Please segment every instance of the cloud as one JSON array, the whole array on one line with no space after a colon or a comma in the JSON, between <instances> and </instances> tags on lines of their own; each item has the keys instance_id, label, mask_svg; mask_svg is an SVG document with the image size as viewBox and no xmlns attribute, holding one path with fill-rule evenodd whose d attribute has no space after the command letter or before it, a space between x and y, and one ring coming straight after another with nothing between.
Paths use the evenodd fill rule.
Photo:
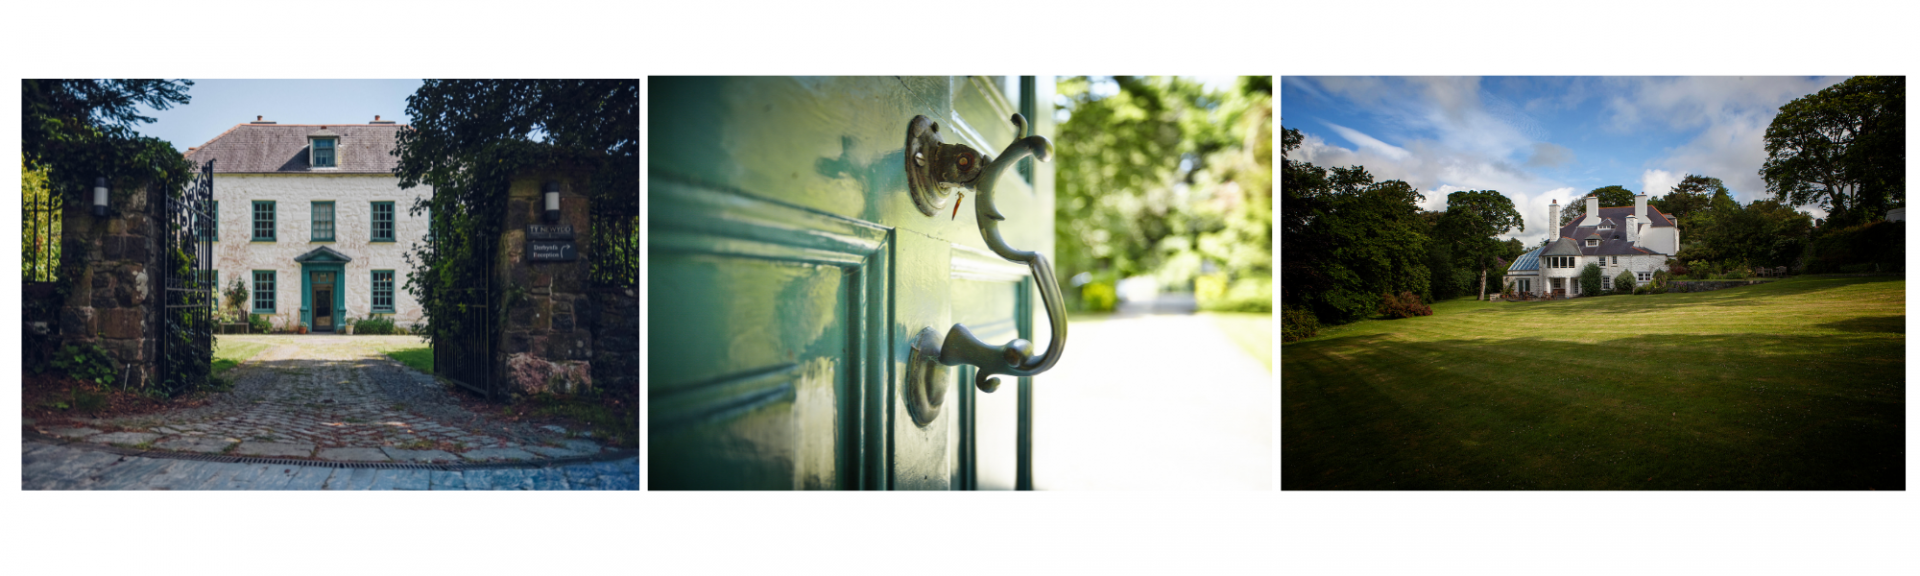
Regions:
<instances>
[{"instance_id":1,"label":"cloud","mask_svg":"<svg viewBox=\"0 0 1920 576\"><path fill-rule=\"evenodd\" d=\"M1548 142L1539 142L1534 144L1532 157L1527 161L1526 166L1531 167L1558 167L1571 163L1575 156L1570 149Z\"/></svg>"},{"instance_id":2,"label":"cloud","mask_svg":"<svg viewBox=\"0 0 1920 576\"><path fill-rule=\"evenodd\" d=\"M1673 187L1683 180L1685 175L1664 170L1650 169L1644 172L1641 178L1641 193L1656 197L1663 196L1669 193Z\"/></svg>"},{"instance_id":3,"label":"cloud","mask_svg":"<svg viewBox=\"0 0 1920 576\"><path fill-rule=\"evenodd\" d=\"M1343 138L1355 144L1361 149L1376 152L1394 160L1404 160L1411 154L1406 150L1386 143L1353 129L1327 122L1322 122Z\"/></svg>"}]
</instances>

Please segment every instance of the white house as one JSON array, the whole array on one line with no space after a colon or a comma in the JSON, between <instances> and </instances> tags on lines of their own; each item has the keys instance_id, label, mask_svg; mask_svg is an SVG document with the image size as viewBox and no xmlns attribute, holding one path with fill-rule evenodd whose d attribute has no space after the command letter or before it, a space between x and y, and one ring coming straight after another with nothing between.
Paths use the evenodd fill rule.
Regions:
<instances>
[{"instance_id":1,"label":"white house","mask_svg":"<svg viewBox=\"0 0 1920 576\"><path fill-rule=\"evenodd\" d=\"M1597 197L1587 196L1585 213L1560 226L1554 240L1521 256L1508 269L1505 282L1516 290L1534 295L1579 296L1578 276L1586 264L1599 264L1602 270L1603 289L1612 290L1612 279L1624 271L1633 271L1638 282L1650 281L1653 273L1666 265L1666 260L1679 249L1679 232L1673 218L1647 205L1647 195L1634 196L1634 205L1629 207L1599 207ZM1559 222L1561 209L1556 200L1550 207L1548 222Z\"/></svg>"},{"instance_id":2,"label":"white house","mask_svg":"<svg viewBox=\"0 0 1920 576\"><path fill-rule=\"evenodd\" d=\"M268 316L275 326L289 328L304 322L314 332L337 331L346 321L379 315L407 327L422 319L419 304L403 289L409 269L402 255L427 234L427 219L408 214L415 200L432 194L428 185L402 190L394 176L396 136L404 127L377 117L368 124L283 125L261 119L235 126L185 155L196 164L214 159L214 276L222 291L238 277L250 289L249 311Z\"/></svg>"}]
</instances>

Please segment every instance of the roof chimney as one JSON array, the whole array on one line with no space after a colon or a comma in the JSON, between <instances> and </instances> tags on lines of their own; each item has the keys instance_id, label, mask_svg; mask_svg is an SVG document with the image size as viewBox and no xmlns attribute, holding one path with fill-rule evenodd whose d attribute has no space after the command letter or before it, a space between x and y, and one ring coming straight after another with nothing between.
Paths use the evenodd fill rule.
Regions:
<instances>
[{"instance_id":1,"label":"roof chimney","mask_svg":"<svg viewBox=\"0 0 1920 576\"><path fill-rule=\"evenodd\" d=\"M381 125L389 125L396 123L393 121L383 121L379 115L376 115L374 119L370 124Z\"/></svg>"},{"instance_id":2,"label":"roof chimney","mask_svg":"<svg viewBox=\"0 0 1920 576\"><path fill-rule=\"evenodd\" d=\"M256 121L252 122L254 124L277 124L273 121L264 121L264 116L256 116Z\"/></svg>"},{"instance_id":3,"label":"roof chimney","mask_svg":"<svg viewBox=\"0 0 1920 576\"><path fill-rule=\"evenodd\" d=\"M1594 195L1590 195L1586 197L1586 217L1581 226L1596 226L1599 221L1598 213L1599 207L1599 199Z\"/></svg>"},{"instance_id":4,"label":"roof chimney","mask_svg":"<svg viewBox=\"0 0 1920 576\"><path fill-rule=\"evenodd\" d=\"M1561 210L1556 199L1551 201L1547 224L1547 240L1550 241L1557 239L1559 230L1561 224L1560 217Z\"/></svg>"},{"instance_id":5,"label":"roof chimney","mask_svg":"<svg viewBox=\"0 0 1920 576\"><path fill-rule=\"evenodd\" d=\"M1634 210L1633 214L1642 222L1651 222L1648 219L1648 196L1645 194L1639 194L1634 196Z\"/></svg>"}]
</instances>

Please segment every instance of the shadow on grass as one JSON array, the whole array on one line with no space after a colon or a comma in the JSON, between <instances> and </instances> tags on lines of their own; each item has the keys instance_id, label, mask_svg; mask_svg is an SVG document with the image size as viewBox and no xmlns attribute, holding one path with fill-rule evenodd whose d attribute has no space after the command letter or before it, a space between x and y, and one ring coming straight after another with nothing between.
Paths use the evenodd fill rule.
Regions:
<instances>
[{"instance_id":1,"label":"shadow on grass","mask_svg":"<svg viewBox=\"0 0 1920 576\"><path fill-rule=\"evenodd\" d=\"M1902 318L1884 317L1841 322L1860 335L1787 336L1754 334L1636 336L1589 344L1531 339L1406 341L1389 334L1356 335L1289 345L1282 366L1282 489L1904 489L1905 338L1883 335Z\"/></svg>"},{"instance_id":2,"label":"shadow on grass","mask_svg":"<svg viewBox=\"0 0 1920 576\"><path fill-rule=\"evenodd\" d=\"M1904 282L1904 277L1875 277L1815 278L1799 278L1766 282L1755 285L1702 292L1631 296L1627 295L1613 295L1544 301L1506 303L1505 306L1535 306L1542 310L1558 307L1595 312L1626 314L1666 312L1675 309L1702 306L1720 306L1731 307L1752 305L1754 299L1805 296L1813 293L1862 284L1885 282Z\"/></svg>"}]
</instances>

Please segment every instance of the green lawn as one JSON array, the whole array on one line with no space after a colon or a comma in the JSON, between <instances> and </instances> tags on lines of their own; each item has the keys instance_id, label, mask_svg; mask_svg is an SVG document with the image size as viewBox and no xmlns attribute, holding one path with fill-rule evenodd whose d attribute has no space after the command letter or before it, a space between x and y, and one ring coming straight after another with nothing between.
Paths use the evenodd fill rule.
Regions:
<instances>
[{"instance_id":1,"label":"green lawn","mask_svg":"<svg viewBox=\"0 0 1920 576\"><path fill-rule=\"evenodd\" d=\"M385 354L407 366L421 372L428 374L433 374L433 356L431 347L426 345L401 347L382 350Z\"/></svg>"},{"instance_id":2,"label":"green lawn","mask_svg":"<svg viewBox=\"0 0 1920 576\"><path fill-rule=\"evenodd\" d=\"M243 342L224 339L217 339L213 358L212 371L213 375L219 375L235 367L263 351L266 347L266 343L258 342Z\"/></svg>"},{"instance_id":3,"label":"green lawn","mask_svg":"<svg viewBox=\"0 0 1920 576\"><path fill-rule=\"evenodd\" d=\"M1493 303L1459 300L1437 303L1434 316L1397 320L1370 320L1324 330L1319 336L1282 346L1282 488L1298 489L1905 489L1904 278L1796 278L1706 293L1600 297L1548 302Z\"/></svg>"},{"instance_id":4,"label":"green lawn","mask_svg":"<svg viewBox=\"0 0 1920 576\"><path fill-rule=\"evenodd\" d=\"M1274 337L1273 315L1267 313L1234 313L1208 312L1203 314L1207 316L1242 349L1262 362L1271 373L1273 367L1272 348Z\"/></svg>"}]
</instances>

